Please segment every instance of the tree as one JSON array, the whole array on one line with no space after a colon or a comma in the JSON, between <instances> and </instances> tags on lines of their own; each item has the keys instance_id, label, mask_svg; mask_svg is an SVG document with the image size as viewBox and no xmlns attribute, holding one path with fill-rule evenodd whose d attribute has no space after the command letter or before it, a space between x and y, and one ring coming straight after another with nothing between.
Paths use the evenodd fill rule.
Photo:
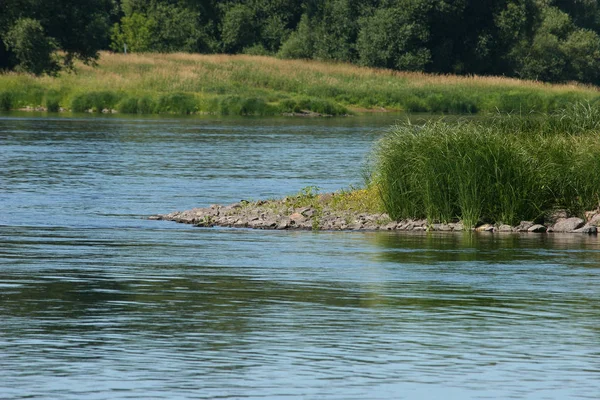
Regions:
<instances>
[{"instance_id":1,"label":"tree","mask_svg":"<svg viewBox=\"0 0 600 400\"><path fill-rule=\"evenodd\" d=\"M429 27L424 17L429 11L430 3L425 1L413 0L397 6L377 9L372 16L364 17L359 21L360 29L358 37L357 46L359 61L362 65L407 70L423 70L431 60L431 52L426 46L429 35Z\"/></svg>"},{"instance_id":2,"label":"tree","mask_svg":"<svg viewBox=\"0 0 600 400\"><path fill-rule=\"evenodd\" d=\"M141 14L135 12L130 16L124 16L120 24L115 24L112 30L111 39L112 39L111 48L118 52L123 51L126 45L129 51L134 52L143 52L152 51L154 44L154 34L157 27L156 21Z\"/></svg>"},{"instance_id":3,"label":"tree","mask_svg":"<svg viewBox=\"0 0 600 400\"><path fill-rule=\"evenodd\" d=\"M245 48L254 44L256 40L256 36L257 26L255 22L255 16L253 10L248 6L244 4L235 4L227 9L222 21L221 34L221 38L223 50L228 53L236 53L240 52Z\"/></svg>"},{"instance_id":4,"label":"tree","mask_svg":"<svg viewBox=\"0 0 600 400\"><path fill-rule=\"evenodd\" d=\"M122 8L125 14L120 23L115 24L112 29L111 41L111 48L116 51L122 51L125 43L131 52L175 52L179 51L192 52L210 51L213 46L210 36L201 26L202 17L199 8L193 8L185 3L173 3L166 1L153 0L151 1L127 0L122 3Z\"/></svg>"},{"instance_id":5,"label":"tree","mask_svg":"<svg viewBox=\"0 0 600 400\"><path fill-rule=\"evenodd\" d=\"M23 18L16 21L6 34L4 41L8 50L12 52L16 60L18 69L38 75L46 72L51 74L56 72L60 68L57 59L54 55L57 45L54 39L47 37L43 28L39 21L28 18Z\"/></svg>"},{"instance_id":6,"label":"tree","mask_svg":"<svg viewBox=\"0 0 600 400\"><path fill-rule=\"evenodd\" d=\"M310 20L307 14L302 16L302 17L297 30L292 33L288 39L288 40L283 43L279 51L278 56L282 58L305 59L309 59L313 57L314 53L314 47L313 28L311 25Z\"/></svg>"},{"instance_id":7,"label":"tree","mask_svg":"<svg viewBox=\"0 0 600 400\"><path fill-rule=\"evenodd\" d=\"M116 11L114 0L59 0L48 2L41 0L3 0L0 4L0 42L0 53L5 55L4 60L0 60L0 65L9 68L14 68L18 65L22 69L37 73L55 72L57 64L50 60L58 57L62 66L71 67L75 58L91 64L97 59L99 50L107 47L110 27L109 20ZM50 57L41 54L50 53L56 48L61 50L61 56L54 54Z\"/></svg>"}]
</instances>

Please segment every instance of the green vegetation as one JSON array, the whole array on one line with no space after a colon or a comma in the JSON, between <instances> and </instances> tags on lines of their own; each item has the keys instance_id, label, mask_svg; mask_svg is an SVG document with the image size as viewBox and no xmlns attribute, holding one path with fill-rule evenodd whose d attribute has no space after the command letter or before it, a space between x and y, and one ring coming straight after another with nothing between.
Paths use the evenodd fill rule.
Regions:
<instances>
[{"instance_id":1,"label":"green vegetation","mask_svg":"<svg viewBox=\"0 0 600 400\"><path fill-rule=\"evenodd\" d=\"M0 4L0 69L23 71L38 74L47 73L52 74L64 67L71 68L75 60L92 63L97 59L99 50L108 48L110 25L118 19L119 5L112 0L54 0L50 2L42 0L3 0Z\"/></svg>"},{"instance_id":2,"label":"green vegetation","mask_svg":"<svg viewBox=\"0 0 600 400\"><path fill-rule=\"evenodd\" d=\"M555 113L532 115L511 114L497 116L488 120L462 121L457 123L429 122L423 126L405 125L395 127L376 149L373 177L373 184L377 185L387 212L395 219L416 217L445 222L459 217L467 227L482 222L515 224L522 220L542 220L559 208L577 216L600 205L600 108L586 104L578 103Z\"/></svg>"},{"instance_id":3,"label":"green vegetation","mask_svg":"<svg viewBox=\"0 0 600 400\"><path fill-rule=\"evenodd\" d=\"M63 108L77 112L111 110L132 114L171 113L177 114L208 113L223 115L274 115L307 111L331 115L342 115L353 111L386 109L413 112L456 113L495 112L553 112L575 101L596 101L600 95L595 88L581 85L554 85L496 77L487 78L434 75L358 67L347 64L296 60L282 60L270 57L242 55L142 54L123 54L101 53L97 66L93 67L80 63L76 64L77 73L62 72L55 76L35 76L19 73L0 74L0 108L9 109L47 107L50 112Z\"/></svg>"},{"instance_id":4,"label":"green vegetation","mask_svg":"<svg viewBox=\"0 0 600 400\"><path fill-rule=\"evenodd\" d=\"M320 194L320 189L315 186L310 186L303 188L294 196L288 196L283 201L284 205L290 209L295 209L305 207L310 207L319 210L327 209L327 210L338 213L343 212L359 212L375 214L386 212L384 206L381 200L380 193L377 186L373 185L368 185L364 188L351 188L347 190L342 190L334 193Z\"/></svg>"},{"instance_id":5,"label":"green vegetation","mask_svg":"<svg viewBox=\"0 0 600 400\"><path fill-rule=\"evenodd\" d=\"M179 52L213 54L220 53L261 55L343 62L372 67L432 73L505 76L553 82L579 81L583 83L600 84L600 7L597 1L587 0L242 0L55 0L50 3L39 0L3 0L0 4L0 68L27 71L37 74L54 73L62 66L70 67L75 59L93 63L99 50L166 53Z\"/></svg>"}]
</instances>

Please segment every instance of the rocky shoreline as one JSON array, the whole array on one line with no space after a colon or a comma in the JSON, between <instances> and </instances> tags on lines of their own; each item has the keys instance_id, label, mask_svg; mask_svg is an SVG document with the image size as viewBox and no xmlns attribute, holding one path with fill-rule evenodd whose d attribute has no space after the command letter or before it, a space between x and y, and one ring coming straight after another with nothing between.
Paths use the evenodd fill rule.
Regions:
<instances>
[{"instance_id":1,"label":"rocky shoreline","mask_svg":"<svg viewBox=\"0 0 600 400\"><path fill-rule=\"evenodd\" d=\"M280 230L314 230L337 231L434 231L455 232L467 230L460 221L449 223L430 223L424 219L411 219L393 222L386 213L364 213L353 210L336 210L325 205L299 206L292 204L287 199L251 202L245 201L225 206L221 205L212 205L208 207L151 216L150 220L163 220L194 225L200 227L223 227ZM600 223L600 210L586 213L585 219L558 214L547 224L537 224L531 221L522 221L518 226L483 224L471 229L478 232L491 232L566 233L597 234Z\"/></svg>"}]
</instances>

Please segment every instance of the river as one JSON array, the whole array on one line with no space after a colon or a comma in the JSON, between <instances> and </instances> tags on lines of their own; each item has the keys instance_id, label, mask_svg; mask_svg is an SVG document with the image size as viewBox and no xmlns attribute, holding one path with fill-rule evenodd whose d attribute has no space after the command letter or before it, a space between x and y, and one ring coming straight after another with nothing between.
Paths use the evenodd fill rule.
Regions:
<instances>
[{"instance_id":1,"label":"river","mask_svg":"<svg viewBox=\"0 0 600 400\"><path fill-rule=\"evenodd\" d=\"M349 232L292 232L197 228L168 222L146 220L148 215L203 206L294 194L305 186L318 186L324 192L361 184L365 158L375 140L398 116L385 115L330 119L179 118L96 116L60 116L11 113L0 115L0 399L281 399L477 399L481 398L596 399L600 394L600 242L596 236L570 235Z\"/></svg>"}]
</instances>

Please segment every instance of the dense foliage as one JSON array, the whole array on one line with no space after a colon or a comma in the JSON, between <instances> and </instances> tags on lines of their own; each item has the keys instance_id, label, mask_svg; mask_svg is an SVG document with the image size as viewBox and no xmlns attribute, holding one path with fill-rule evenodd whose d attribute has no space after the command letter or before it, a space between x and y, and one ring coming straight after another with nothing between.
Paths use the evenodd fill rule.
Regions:
<instances>
[{"instance_id":1,"label":"dense foliage","mask_svg":"<svg viewBox=\"0 0 600 400\"><path fill-rule=\"evenodd\" d=\"M18 68L35 73L56 71L61 63L69 65L75 57L92 62L101 48L123 51L126 44L129 52L164 52L237 53L276 55L285 58L301 58L349 62L367 66L442 73L501 75L555 82L572 80L600 84L600 7L596 0L241 0L59 0L48 2L40 0L5 0L0 3L0 67L12 69Z\"/></svg>"}]
</instances>

